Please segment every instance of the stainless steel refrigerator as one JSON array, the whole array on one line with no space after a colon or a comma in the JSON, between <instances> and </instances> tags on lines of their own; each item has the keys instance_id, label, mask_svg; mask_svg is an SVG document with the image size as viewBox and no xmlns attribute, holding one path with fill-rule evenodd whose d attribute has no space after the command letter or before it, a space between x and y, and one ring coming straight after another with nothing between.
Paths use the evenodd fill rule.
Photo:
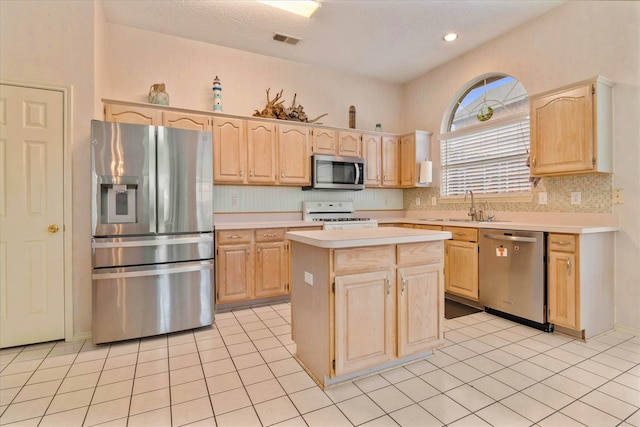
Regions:
<instances>
[{"instance_id":1,"label":"stainless steel refrigerator","mask_svg":"<svg viewBox=\"0 0 640 427\"><path fill-rule=\"evenodd\" d=\"M130 124L95 121L91 122L92 198L92 334L94 344L142 337L211 325L214 319L214 262L212 136L207 132Z\"/></svg>"}]
</instances>

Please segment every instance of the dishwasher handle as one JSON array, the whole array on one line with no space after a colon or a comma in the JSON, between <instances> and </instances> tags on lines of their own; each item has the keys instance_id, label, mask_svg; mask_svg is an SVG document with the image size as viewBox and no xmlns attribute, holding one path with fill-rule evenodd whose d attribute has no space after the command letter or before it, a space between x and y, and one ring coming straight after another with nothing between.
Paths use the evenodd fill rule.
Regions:
<instances>
[{"instance_id":1,"label":"dishwasher handle","mask_svg":"<svg viewBox=\"0 0 640 427\"><path fill-rule=\"evenodd\" d=\"M506 236L504 235L490 234L486 234L483 236L489 239L507 241L518 242L522 242L533 243L537 242L537 238L533 237Z\"/></svg>"}]
</instances>

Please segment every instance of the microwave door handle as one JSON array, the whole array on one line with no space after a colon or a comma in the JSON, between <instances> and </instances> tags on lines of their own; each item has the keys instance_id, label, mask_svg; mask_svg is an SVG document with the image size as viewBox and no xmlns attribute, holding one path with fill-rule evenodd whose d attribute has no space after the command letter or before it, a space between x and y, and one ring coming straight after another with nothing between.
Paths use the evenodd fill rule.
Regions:
<instances>
[{"instance_id":1,"label":"microwave door handle","mask_svg":"<svg viewBox=\"0 0 640 427\"><path fill-rule=\"evenodd\" d=\"M357 163L354 163L355 171L356 171L356 175L354 184L358 184L359 182L360 175L360 171Z\"/></svg>"}]
</instances>

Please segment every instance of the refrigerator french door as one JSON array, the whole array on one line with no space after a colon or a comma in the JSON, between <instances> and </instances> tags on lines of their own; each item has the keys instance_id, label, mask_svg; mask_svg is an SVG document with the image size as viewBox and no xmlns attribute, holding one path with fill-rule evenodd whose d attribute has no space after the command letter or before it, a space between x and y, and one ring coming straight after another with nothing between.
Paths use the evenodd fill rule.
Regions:
<instances>
[{"instance_id":1,"label":"refrigerator french door","mask_svg":"<svg viewBox=\"0 0 640 427\"><path fill-rule=\"evenodd\" d=\"M94 344L143 337L211 325L214 319L214 298L213 170L211 133L169 128L97 121L92 121L92 319L92 334Z\"/></svg>"}]
</instances>

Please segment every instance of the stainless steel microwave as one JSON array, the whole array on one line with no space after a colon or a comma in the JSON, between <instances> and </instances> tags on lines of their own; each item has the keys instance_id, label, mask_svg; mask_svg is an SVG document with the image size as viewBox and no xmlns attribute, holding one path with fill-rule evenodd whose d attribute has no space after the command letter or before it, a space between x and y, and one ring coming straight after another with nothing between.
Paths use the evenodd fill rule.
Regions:
<instances>
[{"instance_id":1,"label":"stainless steel microwave","mask_svg":"<svg viewBox=\"0 0 640 427\"><path fill-rule=\"evenodd\" d=\"M302 189L341 190L363 190L365 187L364 183L365 169L365 159L357 157L347 157L327 155L312 155L312 185Z\"/></svg>"}]
</instances>

